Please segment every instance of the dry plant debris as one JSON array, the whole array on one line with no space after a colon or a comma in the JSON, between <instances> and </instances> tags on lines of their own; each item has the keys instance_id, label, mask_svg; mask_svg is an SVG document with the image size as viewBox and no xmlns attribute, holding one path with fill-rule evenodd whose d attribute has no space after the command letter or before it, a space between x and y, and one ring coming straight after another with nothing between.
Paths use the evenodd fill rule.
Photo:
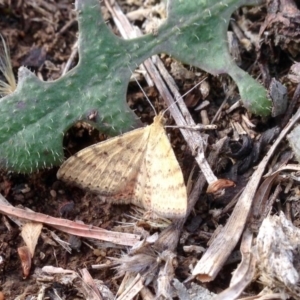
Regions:
<instances>
[{"instance_id":1,"label":"dry plant debris","mask_svg":"<svg viewBox=\"0 0 300 300\"><path fill-rule=\"evenodd\" d=\"M300 229L294 226L286 217L282 211L278 216L275 215L266 217L263 221L257 236L256 247L254 251L253 251L257 261L257 270L259 279L266 288L273 289L274 292L278 292L291 291L293 296L297 299L300 299L298 283L299 281L299 265L298 267L299 255L298 249L300 242Z\"/></svg>"},{"instance_id":2,"label":"dry plant debris","mask_svg":"<svg viewBox=\"0 0 300 300\"><path fill-rule=\"evenodd\" d=\"M244 7L234 12L228 33L230 52L242 68L261 78L272 96L279 101L279 117L264 119L248 113L238 105L236 89L231 79L225 76L213 77L198 69L183 65L172 58L162 55L148 60L133 73L158 111L170 106L171 115L180 127L185 142L177 129L166 129L171 136L170 142L182 171L187 187L188 199L186 216L173 221L141 219L136 222L136 211L128 215L129 206L114 206L100 201L94 196L74 187L66 186L56 179L56 168L25 176L2 171L0 179L0 190L13 206L1 203L0 263L1 297L7 299L24 299L29 296L45 299L156 299L267 299L299 299L299 194L299 165L285 138L299 118L300 76L299 69L299 7L295 1L272 0L257 8ZM77 24L71 1L48 2L0 3L2 33L10 50L13 70L24 64L31 67L39 77L48 80L55 79L76 64L77 54L76 42ZM145 32L154 32L165 16L165 5L156 1L103 1L102 11L111 30L127 39L142 34L132 30L132 23ZM66 134L65 143L68 152L73 153L106 138L85 124L77 124ZM153 114L139 89L133 81L128 88L128 102L146 124L150 124ZM218 127L213 131L201 133L190 130L198 123ZM294 151L298 149L296 129L288 137ZM25 225L24 220L44 224L40 234L30 223ZM183 117L172 103L177 99ZM285 106L284 98L288 98L288 109L282 113ZM27 237L24 245L20 232ZM237 250L241 257L232 256ZM6 56L9 49L2 48ZM50 225L55 232L49 230Z\"/></svg>"}]
</instances>

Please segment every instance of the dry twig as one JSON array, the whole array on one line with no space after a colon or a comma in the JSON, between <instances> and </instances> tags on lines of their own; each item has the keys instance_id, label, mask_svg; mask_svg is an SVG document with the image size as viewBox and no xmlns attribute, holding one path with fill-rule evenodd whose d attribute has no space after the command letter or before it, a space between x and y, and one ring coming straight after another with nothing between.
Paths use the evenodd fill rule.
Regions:
<instances>
[{"instance_id":1,"label":"dry twig","mask_svg":"<svg viewBox=\"0 0 300 300\"><path fill-rule=\"evenodd\" d=\"M210 281L214 279L236 245L240 238L242 233L253 202L254 196L266 167L269 160L274 153L274 152L281 141L300 117L300 109L298 109L297 113L293 116L288 124L281 132L279 136L256 169L243 192L239 198L237 203L228 221L224 228L215 239L206 252L197 264L192 273L198 280L205 282Z\"/></svg>"}]
</instances>

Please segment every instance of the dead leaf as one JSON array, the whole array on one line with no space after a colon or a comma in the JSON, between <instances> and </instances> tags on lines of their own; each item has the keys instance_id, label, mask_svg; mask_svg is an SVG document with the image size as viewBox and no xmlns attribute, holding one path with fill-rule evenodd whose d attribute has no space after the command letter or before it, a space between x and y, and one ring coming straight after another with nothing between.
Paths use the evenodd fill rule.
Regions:
<instances>
[{"instance_id":1,"label":"dead leaf","mask_svg":"<svg viewBox=\"0 0 300 300\"><path fill-rule=\"evenodd\" d=\"M218 179L218 180L209 185L206 191L206 193L214 193L224 188L229 187L235 186L235 183L233 181L226 179Z\"/></svg>"},{"instance_id":2,"label":"dead leaf","mask_svg":"<svg viewBox=\"0 0 300 300\"><path fill-rule=\"evenodd\" d=\"M42 229L43 228L43 224L39 223L29 222L22 227L22 230L21 235L29 250L31 254L31 257L33 257L36 245Z\"/></svg>"},{"instance_id":3,"label":"dead leaf","mask_svg":"<svg viewBox=\"0 0 300 300\"><path fill-rule=\"evenodd\" d=\"M23 247L19 247L17 251L21 261L22 270L24 279L28 277L30 272L31 266L31 253L28 247L26 246L21 246Z\"/></svg>"}]
</instances>

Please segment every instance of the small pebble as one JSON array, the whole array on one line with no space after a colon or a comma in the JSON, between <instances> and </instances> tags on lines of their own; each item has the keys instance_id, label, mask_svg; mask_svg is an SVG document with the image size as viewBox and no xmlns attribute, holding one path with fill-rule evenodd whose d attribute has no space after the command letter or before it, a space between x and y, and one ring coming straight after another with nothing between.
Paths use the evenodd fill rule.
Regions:
<instances>
[{"instance_id":1,"label":"small pebble","mask_svg":"<svg viewBox=\"0 0 300 300\"><path fill-rule=\"evenodd\" d=\"M23 193L23 194L28 192L30 191L30 187L26 184L17 184L19 185L15 185L12 189L13 192L18 193Z\"/></svg>"},{"instance_id":2,"label":"small pebble","mask_svg":"<svg viewBox=\"0 0 300 300\"><path fill-rule=\"evenodd\" d=\"M50 189L50 195L54 198L58 197L57 196L57 192L56 191L52 189L51 191Z\"/></svg>"},{"instance_id":3,"label":"small pebble","mask_svg":"<svg viewBox=\"0 0 300 300\"><path fill-rule=\"evenodd\" d=\"M65 191L61 189L60 190L59 188L58 193L62 195L65 194Z\"/></svg>"},{"instance_id":4,"label":"small pebble","mask_svg":"<svg viewBox=\"0 0 300 300\"><path fill-rule=\"evenodd\" d=\"M74 202L72 201L67 201L69 202L65 202L60 205L58 211L59 209L60 216L65 216L69 214L74 208Z\"/></svg>"},{"instance_id":5,"label":"small pebble","mask_svg":"<svg viewBox=\"0 0 300 300\"><path fill-rule=\"evenodd\" d=\"M25 198L23 194L17 194L15 195L14 196L14 200L22 203L23 202Z\"/></svg>"},{"instance_id":6,"label":"small pebble","mask_svg":"<svg viewBox=\"0 0 300 300\"><path fill-rule=\"evenodd\" d=\"M94 255L100 257L98 256L105 257L106 256L106 252L100 249L94 249L93 252Z\"/></svg>"},{"instance_id":7,"label":"small pebble","mask_svg":"<svg viewBox=\"0 0 300 300\"><path fill-rule=\"evenodd\" d=\"M57 181L59 180L55 181L52 185L52 189L56 190L60 190L59 189L61 186L61 181Z\"/></svg>"},{"instance_id":8,"label":"small pebble","mask_svg":"<svg viewBox=\"0 0 300 300\"><path fill-rule=\"evenodd\" d=\"M70 245L70 246L73 250L77 250L79 253L80 249L80 248L82 244L81 240L77 236L71 235L70 234L68 241Z\"/></svg>"},{"instance_id":9,"label":"small pebble","mask_svg":"<svg viewBox=\"0 0 300 300\"><path fill-rule=\"evenodd\" d=\"M39 255L41 260L43 260L46 256L47 255L43 252L40 252Z\"/></svg>"}]
</instances>

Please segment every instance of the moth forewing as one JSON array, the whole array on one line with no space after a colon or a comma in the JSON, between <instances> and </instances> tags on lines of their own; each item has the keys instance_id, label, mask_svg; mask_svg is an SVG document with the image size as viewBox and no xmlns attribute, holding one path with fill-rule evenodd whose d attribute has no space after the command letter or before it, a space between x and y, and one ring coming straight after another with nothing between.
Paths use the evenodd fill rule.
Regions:
<instances>
[{"instance_id":1,"label":"moth forewing","mask_svg":"<svg viewBox=\"0 0 300 300\"><path fill-rule=\"evenodd\" d=\"M135 181L142 160L146 149L145 128L140 128L124 134L96 144L82 150L72 156L62 164L57 174L58 178L72 183L106 197L112 196L116 197L121 193L125 194L125 190L129 193L133 193L133 189L129 192L130 183ZM135 145L134 149L131 145Z\"/></svg>"},{"instance_id":2,"label":"moth forewing","mask_svg":"<svg viewBox=\"0 0 300 300\"><path fill-rule=\"evenodd\" d=\"M146 162L146 169L149 170L149 179L152 192L151 195L151 210L162 216L169 218L178 218L186 216L187 204L187 193L182 172L174 153L170 142L163 126L163 121L161 121L159 126L150 134L149 141L149 145L154 145L149 152L149 156Z\"/></svg>"},{"instance_id":3,"label":"moth forewing","mask_svg":"<svg viewBox=\"0 0 300 300\"><path fill-rule=\"evenodd\" d=\"M150 125L143 128L140 128L86 148L69 158L61 167L58 172L57 178L74 183L83 188L86 188L98 194L101 198L114 203L131 203L151 211L163 217L173 218L177 218L185 216L187 207L187 196L182 173L174 153L163 126L163 116L160 114L154 118L154 122Z\"/></svg>"}]
</instances>

